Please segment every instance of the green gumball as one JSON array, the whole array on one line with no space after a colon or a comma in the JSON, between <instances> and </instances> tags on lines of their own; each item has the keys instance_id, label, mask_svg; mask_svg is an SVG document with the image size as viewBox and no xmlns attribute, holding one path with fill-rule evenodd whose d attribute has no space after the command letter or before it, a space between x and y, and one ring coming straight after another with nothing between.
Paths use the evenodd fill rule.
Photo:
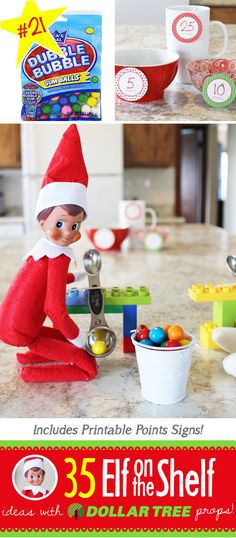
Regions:
<instances>
[{"instance_id":1,"label":"green gumball","mask_svg":"<svg viewBox=\"0 0 236 538\"><path fill-rule=\"evenodd\" d=\"M80 101L78 102L85 103L87 102L87 98L88 98L87 94L83 93L82 92L79 96L78 100Z\"/></svg>"},{"instance_id":2,"label":"green gumball","mask_svg":"<svg viewBox=\"0 0 236 538\"><path fill-rule=\"evenodd\" d=\"M81 112L81 105L77 103L73 105L72 108L72 109L74 113L78 113Z\"/></svg>"}]
</instances>

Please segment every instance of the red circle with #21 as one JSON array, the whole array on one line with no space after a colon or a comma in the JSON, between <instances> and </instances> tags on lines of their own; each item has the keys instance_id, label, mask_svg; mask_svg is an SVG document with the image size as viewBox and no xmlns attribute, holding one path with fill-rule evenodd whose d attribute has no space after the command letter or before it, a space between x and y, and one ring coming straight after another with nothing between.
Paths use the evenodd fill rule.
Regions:
<instances>
[{"instance_id":1,"label":"red circle with #21","mask_svg":"<svg viewBox=\"0 0 236 538\"><path fill-rule=\"evenodd\" d=\"M203 26L201 21L198 16L191 12L185 12L187 13L182 13L175 18L172 25L172 31L175 38L179 41L185 43L191 43L197 41L201 35L203 30Z\"/></svg>"},{"instance_id":2,"label":"red circle with #21","mask_svg":"<svg viewBox=\"0 0 236 538\"><path fill-rule=\"evenodd\" d=\"M144 73L140 70L136 68L129 67L122 69L117 73L115 81L115 86L117 95L122 99L128 101L137 101L141 99L147 93L148 87L148 82L147 78Z\"/></svg>"}]
</instances>

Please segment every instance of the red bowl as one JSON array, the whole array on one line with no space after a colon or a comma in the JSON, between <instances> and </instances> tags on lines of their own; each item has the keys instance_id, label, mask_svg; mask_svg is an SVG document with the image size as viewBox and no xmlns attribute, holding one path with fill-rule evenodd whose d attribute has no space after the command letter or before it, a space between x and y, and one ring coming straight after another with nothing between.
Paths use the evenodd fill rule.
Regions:
<instances>
[{"instance_id":1,"label":"red bowl","mask_svg":"<svg viewBox=\"0 0 236 538\"><path fill-rule=\"evenodd\" d=\"M129 228L108 228L85 228L86 233L88 237L96 248L101 251L106 251L119 250L122 243L127 237L129 232Z\"/></svg>"},{"instance_id":2,"label":"red bowl","mask_svg":"<svg viewBox=\"0 0 236 538\"><path fill-rule=\"evenodd\" d=\"M148 102L157 100L163 97L164 90L169 86L174 79L177 73L179 61L179 55L175 52L171 52L166 50L150 49L122 49L116 51L115 80L116 93L119 98L125 101L132 102Z\"/></svg>"},{"instance_id":3,"label":"red bowl","mask_svg":"<svg viewBox=\"0 0 236 538\"><path fill-rule=\"evenodd\" d=\"M216 74L225 74L229 76L236 82L236 60L224 59L204 59L200 60L196 60L188 63L186 67L189 73L193 86L200 91L202 91L203 84L207 77Z\"/></svg>"}]
</instances>

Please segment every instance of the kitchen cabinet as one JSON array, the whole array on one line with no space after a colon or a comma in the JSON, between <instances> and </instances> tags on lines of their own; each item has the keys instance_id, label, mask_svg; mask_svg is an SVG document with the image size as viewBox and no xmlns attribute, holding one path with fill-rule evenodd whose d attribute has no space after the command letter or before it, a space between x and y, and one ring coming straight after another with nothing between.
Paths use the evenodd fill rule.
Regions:
<instances>
[{"instance_id":1,"label":"kitchen cabinet","mask_svg":"<svg viewBox=\"0 0 236 538\"><path fill-rule=\"evenodd\" d=\"M0 169L13 168L21 168L21 159L20 136L20 125L10 124L1 125L0 134Z\"/></svg>"},{"instance_id":2,"label":"kitchen cabinet","mask_svg":"<svg viewBox=\"0 0 236 538\"><path fill-rule=\"evenodd\" d=\"M125 167L168 167L176 165L179 131L179 125L137 124L124 124L124 161Z\"/></svg>"},{"instance_id":3,"label":"kitchen cabinet","mask_svg":"<svg viewBox=\"0 0 236 538\"><path fill-rule=\"evenodd\" d=\"M226 24L236 24L236 7L226 6L219 7L217 6L210 6L211 8L211 20L217 20L222 22Z\"/></svg>"}]
</instances>

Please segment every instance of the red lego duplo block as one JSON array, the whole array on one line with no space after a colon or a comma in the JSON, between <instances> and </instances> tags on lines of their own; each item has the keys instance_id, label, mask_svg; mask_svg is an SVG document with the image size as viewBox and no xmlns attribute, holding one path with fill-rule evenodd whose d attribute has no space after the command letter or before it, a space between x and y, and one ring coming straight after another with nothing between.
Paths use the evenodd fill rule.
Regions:
<instances>
[{"instance_id":1,"label":"red lego duplo block","mask_svg":"<svg viewBox=\"0 0 236 538\"><path fill-rule=\"evenodd\" d=\"M123 352L126 353L135 353L135 348L130 337L124 337L123 340Z\"/></svg>"}]
</instances>

